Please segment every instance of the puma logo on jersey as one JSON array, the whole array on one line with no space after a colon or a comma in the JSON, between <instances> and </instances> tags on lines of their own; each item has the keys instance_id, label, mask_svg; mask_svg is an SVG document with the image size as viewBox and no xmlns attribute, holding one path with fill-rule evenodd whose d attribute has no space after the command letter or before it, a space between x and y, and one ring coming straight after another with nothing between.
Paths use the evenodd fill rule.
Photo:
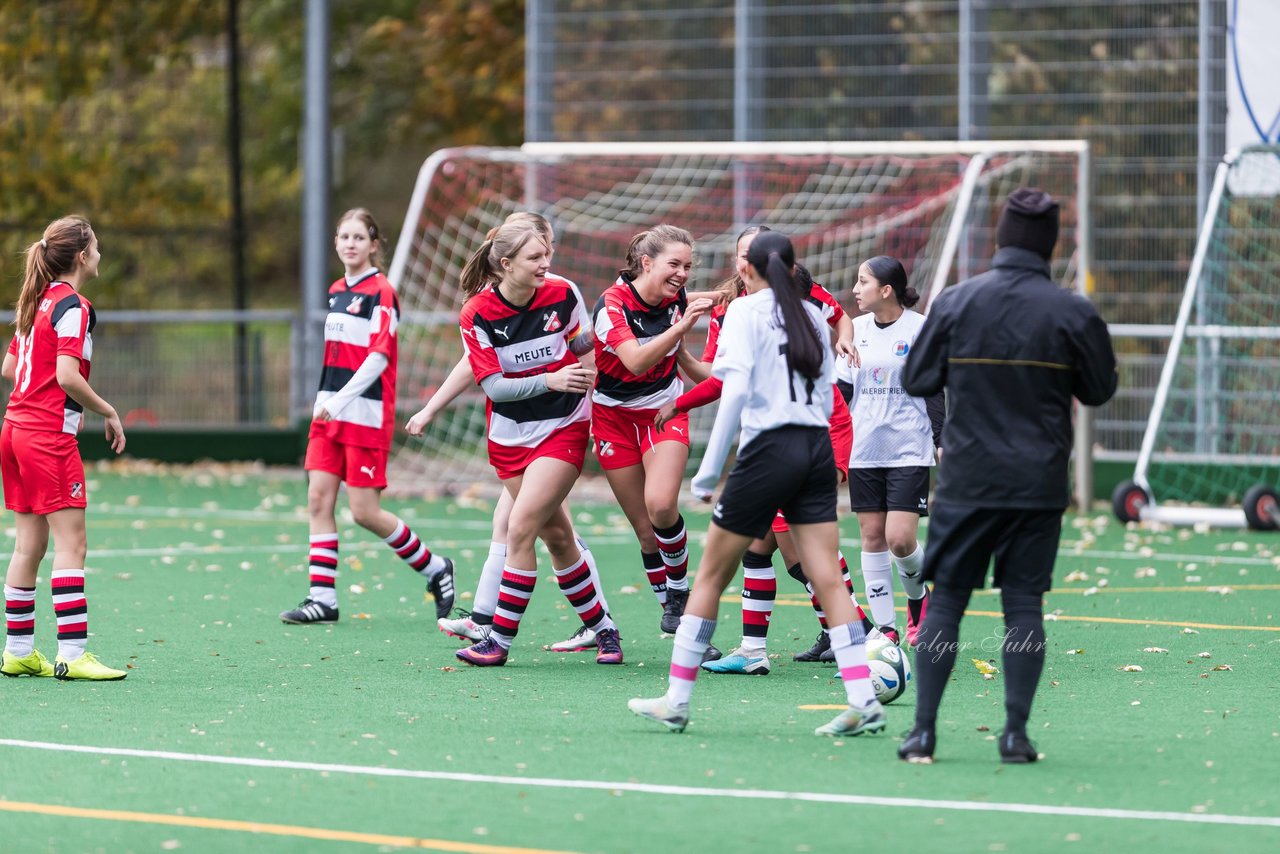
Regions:
<instances>
[{"instance_id":1,"label":"puma logo on jersey","mask_svg":"<svg viewBox=\"0 0 1280 854\"><path fill-rule=\"evenodd\" d=\"M330 297L328 300L328 308L334 308L336 301L336 297Z\"/></svg>"},{"instance_id":2,"label":"puma logo on jersey","mask_svg":"<svg viewBox=\"0 0 1280 854\"><path fill-rule=\"evenodd\" d=\"M359 471L367 475L371 480L375 478L376 466L360 466Z\"/></svg>"},{"instance_id":3,"label":"puma logo on jersey","mask_svg":"<svg viewBox=\"0 0 1280 854\"><path fill-rule=\"evenodd\" d=\"M547 332L553 332L561 328L562 325L558 315L553 309L544 315L543 330Z\"/></svg>"},{"instance_id":4,"label":"puma logo on jersey","mask_svg":"<svg viewBox=\"0 0 1280 854\"><path fill-rule=\"evenodd\" d=\"M509 329L510 323L506 326L502 327L498 327L494 326L494 331L504 339L509 339Z\"/></svg>"},{"instance_id":5,"label":"puma logo on jersey","mask_svg":"<svg viewBox=\"0 0 1280 854\"><path fill-rule=\"evenodd\" d=\"M363 296L354 296L345 310L349 313L355 315L360 313L363 301Z\"/></svg>"}]
</instances>

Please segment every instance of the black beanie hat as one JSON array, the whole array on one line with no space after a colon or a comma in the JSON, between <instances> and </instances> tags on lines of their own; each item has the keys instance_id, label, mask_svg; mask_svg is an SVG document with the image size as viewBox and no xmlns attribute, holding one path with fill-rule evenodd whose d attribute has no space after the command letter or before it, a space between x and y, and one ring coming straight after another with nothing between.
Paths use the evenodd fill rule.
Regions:
<instances>
[{"instance_id":1,"label":"black beanie hat","mask_svg":"<svg viewBox=\"0 0 1280 854\"><path fill-rule=\"evenodd\" d=\"M996 247L1019 247L1035 252L1048 261L1051 256L1058 238L1059 226L1059 206L1048 193L1036 188L1019 188L1010 193L997 225L996 236Z\"/></svg>"}]
</instances>

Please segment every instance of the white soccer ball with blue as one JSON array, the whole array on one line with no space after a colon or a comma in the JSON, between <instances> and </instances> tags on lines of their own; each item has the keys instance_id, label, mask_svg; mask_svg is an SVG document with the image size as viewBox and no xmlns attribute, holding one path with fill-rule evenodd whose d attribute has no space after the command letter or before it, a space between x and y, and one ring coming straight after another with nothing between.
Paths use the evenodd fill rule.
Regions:
<instances>
[{"instance_id":1,"label":"white soccer ball with blue","mask_svg":"<svg viewBox=\"0 0 1280 854\"><path fill-rule=\"evenodd\" d=\"M884 638L872 638L866 642L866 653L872 686L878 700L884 704L891 703L903 694L911 681L911 671L909 662L905 653L900 647Z\"/></svg>"}]
</instances>

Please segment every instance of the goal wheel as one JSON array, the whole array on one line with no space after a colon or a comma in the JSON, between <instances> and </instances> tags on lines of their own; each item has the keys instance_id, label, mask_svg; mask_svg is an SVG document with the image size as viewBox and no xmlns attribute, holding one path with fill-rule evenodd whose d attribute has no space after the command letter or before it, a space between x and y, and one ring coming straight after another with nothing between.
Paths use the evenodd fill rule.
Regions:
<instances>
[{"instance_id":1,"label":"goal wheel","mask_svg":"<svg viewBox=\"0 0 1280 854\"><path fill-rule=\"evenodd\" d=\"M1277 490L1266 484L1259 484L1246 491L1243 502L1243 508L1249 528L1256 530L1280 530L1280 495Z\"/></svg>"},{"instance_id":2,"label":"goal wheel","mask_svg":"<svg viewBox=\"0 0 1280 854\"><path fill-rule=\"evenodd\" d=\"M1140 521L1140 513L1142 508L1152 502L1151 496L1142 486L1133 481L1124 481L1116 487L1112 495L1112 505L1114 514L1122 522L1133 522Z\"/></svg>"}]
</instances>

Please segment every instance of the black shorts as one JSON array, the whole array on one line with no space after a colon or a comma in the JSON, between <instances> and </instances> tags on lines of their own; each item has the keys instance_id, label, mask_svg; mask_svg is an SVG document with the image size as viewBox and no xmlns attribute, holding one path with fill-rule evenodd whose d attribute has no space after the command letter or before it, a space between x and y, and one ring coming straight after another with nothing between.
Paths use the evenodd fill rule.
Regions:
<instances>
[{"instance_id":1,"label":"black shorts","mask_svg":"<svg viewBox=\"0 0 1280 854\"><path fill-rule=\"evenodd\" d=\"M837 476L829 431L826 427L787 426L766 431L755 437L737 459L713 512L714 523L732 533L758 538L767 534L776 513L780 509L791 526L837 521Z\"/></svg>"},{"instance_id":2,"label":"black shorts","mask_svg":"<svg viewBox=\"0 0 1280 854\"><path fill-rule=\"evenodd\" d=\"M851 468L849 472L849 488L851 508L854 512L878 512L899 511L915 513L921 517L928 517L928 500L931 467L926 466L907 467Z\"/></svg>"},{"instance_id":3,"label":"black shorts","mask_svg":"<svg viewBox=\"0 0 1280 854\"><path fill-rule=\"evenodd\" d=\"M1029 510L1006 508L978 508L941 502L935 508L929 527L923 575L938 586L956 589L981 589L984 585L988 569L994 557L993 586L1012 591L1039 595L1049 591L1060 538L1063 510Z\"/></svg>"}]
</instances>

